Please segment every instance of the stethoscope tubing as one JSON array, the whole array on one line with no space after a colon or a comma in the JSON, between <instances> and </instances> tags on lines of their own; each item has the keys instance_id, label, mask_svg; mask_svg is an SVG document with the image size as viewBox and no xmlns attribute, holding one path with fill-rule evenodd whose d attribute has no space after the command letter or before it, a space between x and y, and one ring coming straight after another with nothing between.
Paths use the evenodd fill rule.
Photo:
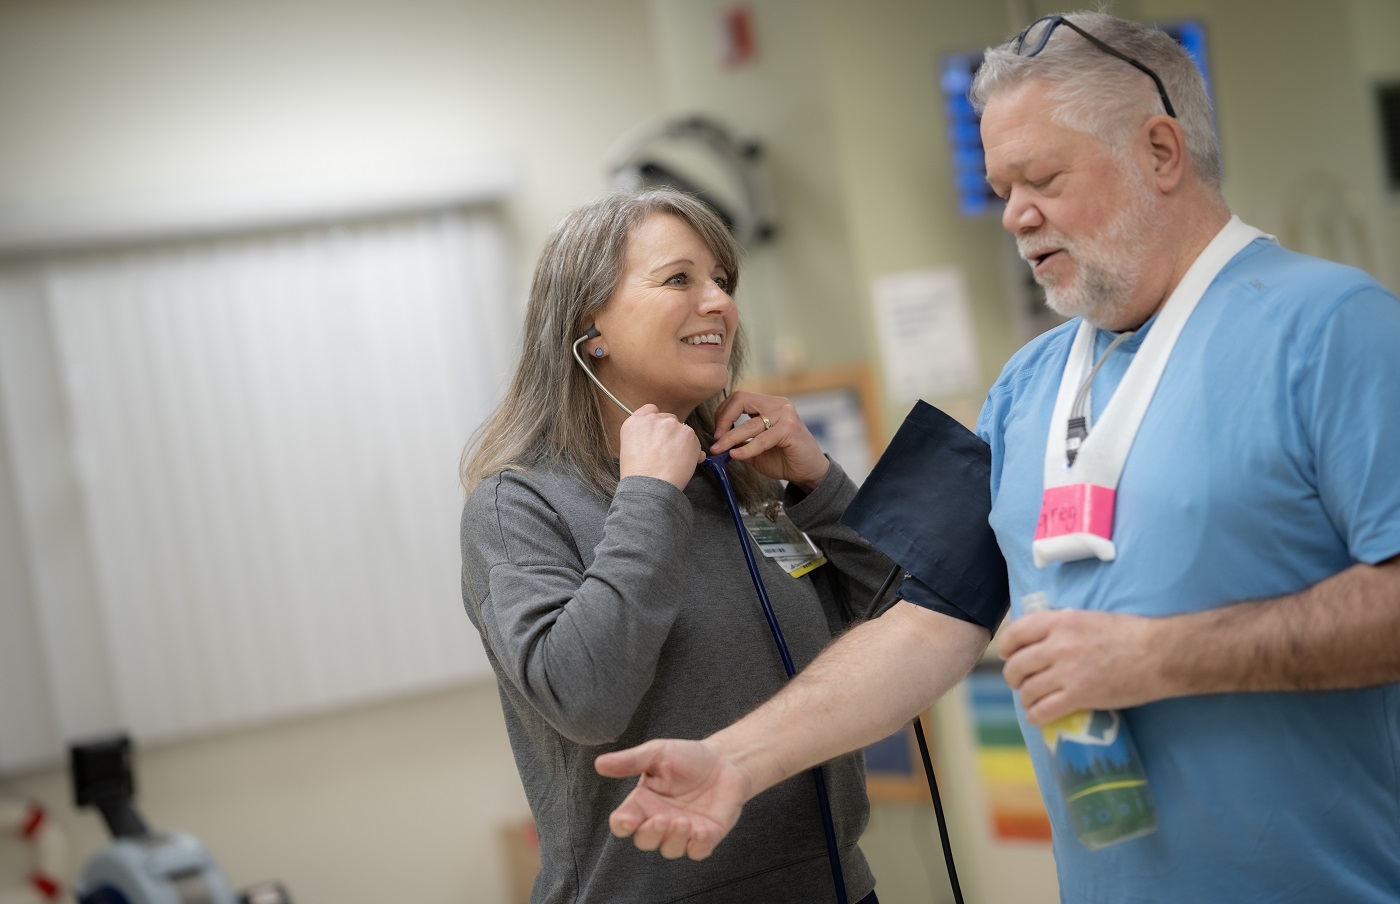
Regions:
<instances>
[{"instance_id":1,"label":"stethoscope tubing","mask_svg":"<svg viewBox=\"0 0 1400 904\"><path fill-rule=\"evenodd\" d=\"M780 627L763 583L725 466L731 457L727 451L718 455L706 457L704 463L715 475L721 485L761 607L789 679L795 676L796 672ZM821 765L810 770L814 780L838 904L848 904L844 880L825 780Z\"/></svg>"}]
</instances>

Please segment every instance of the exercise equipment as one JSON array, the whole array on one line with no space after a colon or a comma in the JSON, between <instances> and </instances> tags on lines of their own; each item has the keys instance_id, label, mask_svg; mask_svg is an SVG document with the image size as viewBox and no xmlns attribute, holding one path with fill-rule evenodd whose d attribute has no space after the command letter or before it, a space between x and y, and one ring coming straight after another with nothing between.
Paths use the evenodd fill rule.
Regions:
<instances>
[{"instance_id":1,"label":"exercise equipment","mask_svg":"<svg viewBox=\"0 0 1400 904\"><path fill-rule=\"evenodd\" d=\"M114 840L90 856L73 887L77 904L292 904L289 896L278 883L263 883L236 893L210 854L195 837L180 831L151 831L133 803L135 789L130 740L124 735L70 747L70 763L76 806L98 808Z\"/></svg>"}]
</instances>

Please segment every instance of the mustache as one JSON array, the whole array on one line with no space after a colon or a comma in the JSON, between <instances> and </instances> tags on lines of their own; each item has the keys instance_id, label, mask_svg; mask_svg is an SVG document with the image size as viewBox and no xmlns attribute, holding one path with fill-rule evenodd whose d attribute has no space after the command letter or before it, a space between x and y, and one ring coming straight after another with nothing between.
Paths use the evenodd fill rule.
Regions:
<instances>
[{"instance_id":1,"label":"mustache","mask_svg":"<svg viewBox=\"0 0 1400 904\"><path fill-rule=\"evenodd\" d=\"M1031 238L1024 238L1018 237L1016 240L1018 255L1029 264L1034 264L1035 260L1052 251L1068 252L1073 257L1075 249L1074 245L1063 236L1057 235L1041 235Z\"/></svg>"}]
</instances>

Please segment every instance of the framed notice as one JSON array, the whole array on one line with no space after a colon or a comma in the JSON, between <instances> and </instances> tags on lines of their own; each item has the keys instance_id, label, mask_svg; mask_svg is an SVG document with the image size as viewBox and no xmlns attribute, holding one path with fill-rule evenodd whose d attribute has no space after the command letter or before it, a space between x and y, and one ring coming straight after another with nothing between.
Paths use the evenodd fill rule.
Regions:
<instances>
[{"instance_id":1,"label":"framed notice","mask_svg":"<svg viewBox=\"0 0 1400 904\"><path fill-rule=\"evenodd\" d=\"M830 458L838 462L855 483L860 484L869 473L885 444L880 424L881 409L870 367L864 363L804 372L794 375L745 381L743 388L756 392L789 398L807 427Z\"/></svg>"}]
</instances>

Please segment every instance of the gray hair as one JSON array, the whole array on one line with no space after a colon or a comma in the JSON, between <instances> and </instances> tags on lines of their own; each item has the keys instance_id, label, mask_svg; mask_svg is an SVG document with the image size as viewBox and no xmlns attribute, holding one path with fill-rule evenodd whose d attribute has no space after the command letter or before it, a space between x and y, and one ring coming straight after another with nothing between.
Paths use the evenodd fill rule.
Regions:
<instances>
[{"instance_id":1,"label":"gray hair","mask_svg":"<svg viewBox=\"0 0 1400 904\"><path fill-rule=\"evenodd\" d=\"M673 189L655 188L637 191L615 191L576 208L559 222L544 245L535 269L523 329L521 354L505 398L470 439L462 455L461 480L468 494L478 482L503 470L527 470L550 462L570 469L605 496L614 493L618 478L617 466L608 449L601 405L606 404L572 356L572 343L586 332L612 296L623 274L627 241L635 228L654 214L674 214L697 231L729 278L728 292L733 295L738 285L740 248L720 217L698 198ZM775 498L778 485L735 461L730 468L737 495L747 504ZM718 393L700 406L687 420L705 448L714 440L714 413L725 395ZM729 365L731 383L739 377L745 356L743 329L735 334Z\"/></svg>"},{"instance_id":2,"label":"gray hair","mask_svg":"<svg viewBox=\"0 0 1400 904\"><path fill-rule=\"evenodd\" d=\"M1057 123L1096 137L1118 156L1125 152L1128 135L1151 116L1164 112L1152 80L1123 61L1101 50L1070 29L1058 26L1044 50L1032 58L1018 55L1015 40L987 50L973 81L969 96L979 116L992 98L1035 78L1051 83L1051 96L1060 103L1052 114ZM1110 46L1155 71L1161 80L1185 135L1187 151L1198 177L1218 192L1221 184L1221 162L1211 103L1202 74L1182 45L1162 30L1095 11L1077 11L1063 16ZM1033 47L1050 23L1035 22L1025 40Z\"/></svg>"}]
</instances>

